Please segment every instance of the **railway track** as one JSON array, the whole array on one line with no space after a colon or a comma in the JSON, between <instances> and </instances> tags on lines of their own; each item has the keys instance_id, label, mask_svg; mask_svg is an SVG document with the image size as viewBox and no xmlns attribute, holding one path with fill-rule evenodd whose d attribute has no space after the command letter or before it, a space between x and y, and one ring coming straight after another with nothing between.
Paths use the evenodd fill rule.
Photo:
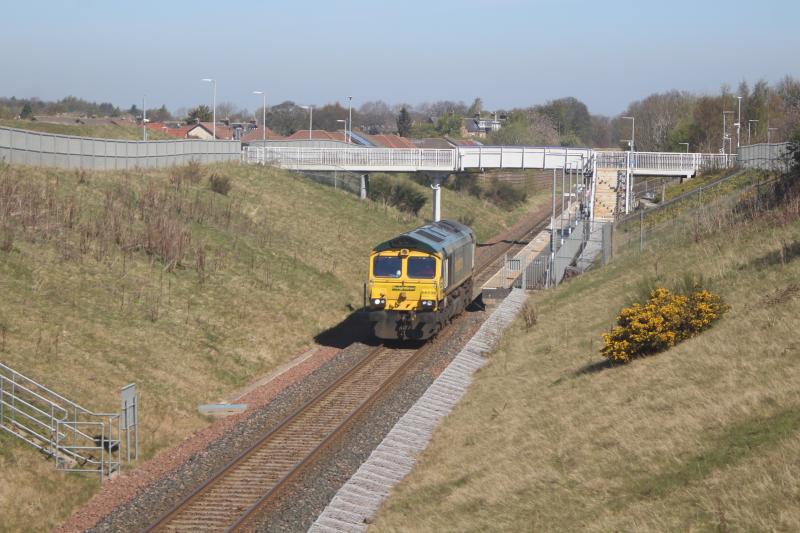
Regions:
<instances>
[{"instance_id":1,"label":"railway track","mask_svg":"<svg viewBox=\"0 0 800 533\"><path fill-rule=\"evenodd\" d=\"M481 250L482 254L477 258L473 286L473 299L480 295L482 286L502 267L503 259L506 254L514 254L522 248L548 226L550 219L550 212L545 210L536 215L537 221L530 225L512 229L505 238L489 245Z\"/></svg>"},{"instance_id":2,"label":"railway track","mask_svg":"<svg viewBox=\"0 0 800 533\"><path fill-rule=\"evenodd\" d=\"M218 471L145 530L149 532L229 531L245 530L271 500L297 475L345 431L358 416L390 390L413 364L423 358L428 351L448 338L453 328L446 328L435 339L418 348L377 347L352 368L241 454ZM507 238L492 244L480 254L476 266L476 278L486 274L495 262L527 238L539 232L547 223L546 219L530 227L510 231Z\"/></svg>"}]
</instances>

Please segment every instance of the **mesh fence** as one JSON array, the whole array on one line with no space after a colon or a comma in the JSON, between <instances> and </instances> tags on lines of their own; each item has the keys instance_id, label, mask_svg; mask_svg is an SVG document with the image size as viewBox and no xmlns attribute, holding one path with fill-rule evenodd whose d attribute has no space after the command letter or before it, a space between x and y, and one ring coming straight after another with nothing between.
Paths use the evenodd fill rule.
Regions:
<instances>
[{"instance_id":1,"label":"mesh fence","mask_svg":"<svg viewBox=\"0 0 800 533\"><path fill-rule=\"evenodd\" d=\"M688 237L700 238L699 236L729 224L732 218L741 214L741 206L752 205L756 209L755 201L760 197L763 190L774 182L774 178L770 178L760 173L748 173L740 172L729 178L691 192L675 199L663 207L647 211L640 211L634 215L618 222L614 225L613 246L613 254L629 251L641 252L652 246L682 242Z\"/></svg>"}]
</instances>

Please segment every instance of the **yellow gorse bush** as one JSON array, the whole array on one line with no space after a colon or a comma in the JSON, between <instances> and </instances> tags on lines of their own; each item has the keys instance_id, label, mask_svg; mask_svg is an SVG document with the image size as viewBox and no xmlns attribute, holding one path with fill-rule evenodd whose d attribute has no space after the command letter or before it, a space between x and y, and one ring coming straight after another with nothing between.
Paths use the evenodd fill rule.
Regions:
<instances>
[{"instance_id":1,"label":"yellow gorse bush","mask_svg":"<svg viewBox=\"0 0 800 533\"><path fill-rule=\"evenodd\" d=\"M609 332L603 334L604 347L600 350L603 355L616 362L628 362L633 358L659 352L669 348L681 341L697 334L706 329L726 311L727 307L719 296L700 288L688 295L676 294L663 287L657 287L652 291L646 304L634 304L621 310L617 320L617 325Z\"/></svg>"}]
</instances>

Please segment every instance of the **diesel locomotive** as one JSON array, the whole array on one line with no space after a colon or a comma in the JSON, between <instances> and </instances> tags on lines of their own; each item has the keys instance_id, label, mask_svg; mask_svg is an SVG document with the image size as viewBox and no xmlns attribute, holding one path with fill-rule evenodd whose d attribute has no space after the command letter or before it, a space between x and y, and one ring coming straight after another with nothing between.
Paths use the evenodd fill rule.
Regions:
<instances>
[{"instance_id":1,"label":"diesel locomotive","mask_svg":"<svg viewBox=\"0 0 800 533\"><path fill-rule=\"evenodd\" d=\"M367 308L375 336L382 339L421 340L431 338L452 318L466 309L471 300L476 238L470 228L456 221L440 220L402 234L374 247L370 255L369 278L366 290Z\"/></svg>"}]
</instances>

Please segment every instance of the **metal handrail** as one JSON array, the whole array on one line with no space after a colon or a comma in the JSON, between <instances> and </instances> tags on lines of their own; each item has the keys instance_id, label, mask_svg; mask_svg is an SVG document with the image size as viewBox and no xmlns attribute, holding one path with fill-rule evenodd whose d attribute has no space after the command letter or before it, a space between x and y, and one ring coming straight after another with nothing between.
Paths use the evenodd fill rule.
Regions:
<instances>
[{"instance_id":1,"label":"metal handrail","mask_svg":"<svg viewBox=\"0 0 800 533\"><path fill-rule=\"evenodd\" d=\"M0 362L0 428L50 456L56 458L56 468L67 471L99 471L101 477L118 470L120 465L119 449L121 442L119 435L120 413L94 412L72 401ZM71 461L78 466L72 467L66 461ZM117 438L113 438L116 429Z\"/></svg>"}]
</instances>

